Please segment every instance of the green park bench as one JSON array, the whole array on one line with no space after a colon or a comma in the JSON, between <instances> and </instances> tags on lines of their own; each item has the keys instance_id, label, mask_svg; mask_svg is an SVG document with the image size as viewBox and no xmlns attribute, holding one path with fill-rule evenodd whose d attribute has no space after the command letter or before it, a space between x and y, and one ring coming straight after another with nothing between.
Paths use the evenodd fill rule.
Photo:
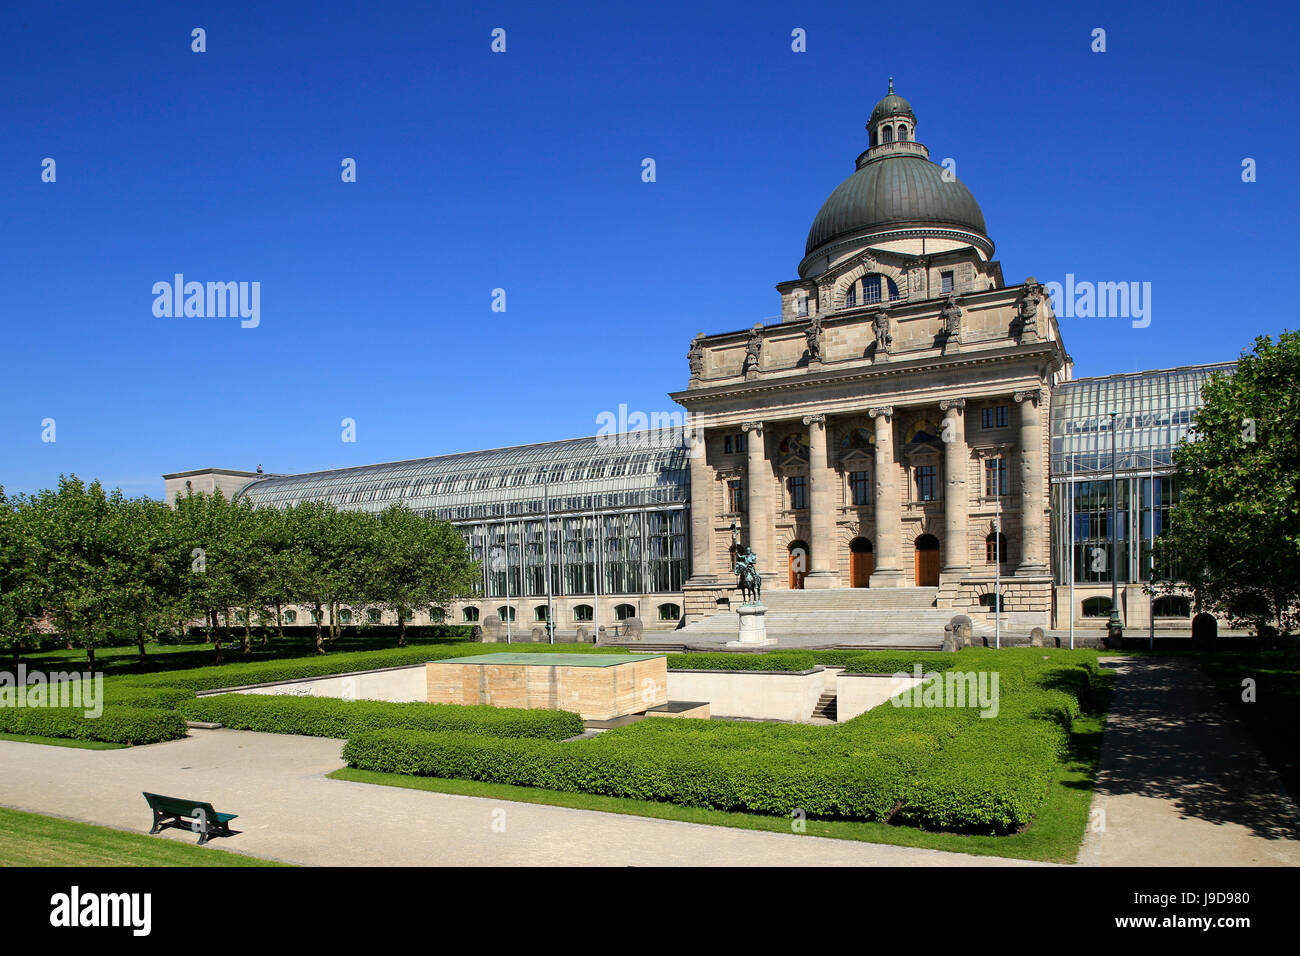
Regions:
<instances>
[{"instance_id":1,"label":"green park bench","mask_svg":"<svg viewBox=\"0 0 1300 956\"><path fill-rule=\"evenodd\" d=\"M151 834L157 833L165 826L188 828L200 833L199 845L205 844L213 832L230 836L229 822L238 815L217 812L210 803L182 799L144 792L142 793L153 812L154 819Z\"/></svg>"}]
</instances>

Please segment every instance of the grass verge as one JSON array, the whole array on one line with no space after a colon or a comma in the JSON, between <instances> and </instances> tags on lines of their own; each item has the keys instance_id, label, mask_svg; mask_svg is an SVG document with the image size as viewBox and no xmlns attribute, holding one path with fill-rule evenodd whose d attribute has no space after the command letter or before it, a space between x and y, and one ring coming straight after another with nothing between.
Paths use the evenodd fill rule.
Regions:
<instances>
[{"instance_id":1,"label":"grass verge","mask_svg":"<svg viewBox=\"0 0 1300 956\"><path fill-rule=\"evenodd\" d=\"M101 741L64 738L58 738L18 734L0 733L0 740L5 740L29 743L94 750L103 750L124 749L131 745Z\"/></svg>"},{"instance_id":2,"label":"grass verge","mask_svg":"<svg viewBox=\"0 0 1300 956\"><path fill-rule=\"evenodd\" d=\"M220 867L281 866L285 864L239 854L181 843L164 838L139 834L0 807L0 867L112 866L159 867Z\"/></svg>"}]
</instances>

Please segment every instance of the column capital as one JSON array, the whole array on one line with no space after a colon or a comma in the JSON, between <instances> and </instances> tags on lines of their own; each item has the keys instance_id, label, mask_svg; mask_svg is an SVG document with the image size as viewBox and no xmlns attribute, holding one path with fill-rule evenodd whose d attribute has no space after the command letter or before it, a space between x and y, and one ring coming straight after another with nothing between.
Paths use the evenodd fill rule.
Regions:
<instances>
[{"instance_id":1,"label":"column capital","mask_svg":"<svg viewBox=\"0 0 1300 956\"><path fill-rule=\"evenodd\" d=\"M756 432L760 434L763 432L764 424L762 421L750 421L742 424L741 427L742 431L746 433Z\"/></svg>"},{"instance_id":2,"label":"column capital","mask_svg":"<svg viewBox=\"0 0 1300 956\"><path fill-rule=\"evenodd\" d=\"M826 422L826 416L823 414L810 414L802 417L802 423L806 426L818 425L824 427Z\"/></svg>"},{"instance_id":3,"label":"column capital","mask_svg":"<svg viewBox=\"0 0 1300 956\"><path fill-rule=\"evenodd\" d=\"M871 418L875 419L882 416L887 419L892 418L894 411L894 407L890 405L885 406L873 407L869 409L868 413Z\"/></svg>"},{"instance_id":4,"label":"column capital","mask_svg":"<svg viewBox=\"0 0 1300 956\"><path fill-rule=\"evenodd\" d=\"M1041 402L1041 388L1033 388L1031 389L1016 391L1013 396L1015 403L1022 404L1026 401L1031 401L1036 408Z\"/></svg>"},{"instance_id":5,"label":"column capital","mask_svg":"<svg viewBox=\"0 0 1300 956\"><path fill-rule=\"evenodd\" d=\"M963 414L966 403L966 398L954 398L939 401L939 408L943 411L955 410Z\"/></svg>"}]
</instances>

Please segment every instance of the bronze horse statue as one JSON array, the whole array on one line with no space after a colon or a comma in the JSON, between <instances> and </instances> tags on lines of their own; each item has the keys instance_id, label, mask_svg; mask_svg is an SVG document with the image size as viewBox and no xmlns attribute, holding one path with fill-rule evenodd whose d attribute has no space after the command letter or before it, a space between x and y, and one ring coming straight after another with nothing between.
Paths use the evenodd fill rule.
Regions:
<instances>
[{"instance_id":1,"label":"bronze horse statue","mask_svg":"<svg viewBox=\"0 0 1300 956\"><path fill-rule=\"evenodd\" d=\"M741 591L742 598L746 603L761 601L761 576L756 567L756 556L752 550L747 548L738 556L735 570L738 578L737 588Z\"/></svg>"}]
</instances>

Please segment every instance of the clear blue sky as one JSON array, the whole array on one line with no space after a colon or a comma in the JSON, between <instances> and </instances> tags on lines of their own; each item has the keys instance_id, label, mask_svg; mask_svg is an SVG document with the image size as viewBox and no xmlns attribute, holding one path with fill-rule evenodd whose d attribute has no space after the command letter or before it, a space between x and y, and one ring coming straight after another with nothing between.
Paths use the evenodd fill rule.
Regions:
<instances>
[{"instance_id":1,"label":"clear blue sky","mask_svg":"<svg viewBox=\"0 0 1300 956\"><path fill-rule=\"evenodd\" d=\"M813 215L865 146L864 120L891 76L918 113L918 137L937 159L950 156L983 208L1007 280L1151 281L1153 322L1142 330L1119 318L1062 321L1077 376L1230 359L1258 335L1296 327L1298 15L1291 4L902 5L744 2L569 5L512 1L475 7L434 3L9 4L0 16L0 234L4 359L0 388L0 482L13 492L52 485L62 471L161 496L161 473L210 466L294 472L593 434L602 410L674 410L666 393L686 383L685 350L693 334L745 328L780 311L774 284L794 277ZM261 282L261 326L243 330L236 319L155 318L151 286L179 272L191 279ZM507 29L507 53L489 52L492 28ZM357 159L358 182L340 182L342 158ZM207 53L191 53L191 28L207 30ZM1090 52L1092 28L1107 30L1107 53ZM791 29L806 29L808 53L791 52ZM1257 160L1258 182L1241 182L1242 158ZM642 158L657 160L657 183L641 182ZM57 182L40 182L43 158L57 160ZM507 289L507 313L490 311L495 287ZM341 442L341 419L356 420L357 442ZM41 442L42 419L56 419L57 442Z\"/></svg>"}]
</instances>

